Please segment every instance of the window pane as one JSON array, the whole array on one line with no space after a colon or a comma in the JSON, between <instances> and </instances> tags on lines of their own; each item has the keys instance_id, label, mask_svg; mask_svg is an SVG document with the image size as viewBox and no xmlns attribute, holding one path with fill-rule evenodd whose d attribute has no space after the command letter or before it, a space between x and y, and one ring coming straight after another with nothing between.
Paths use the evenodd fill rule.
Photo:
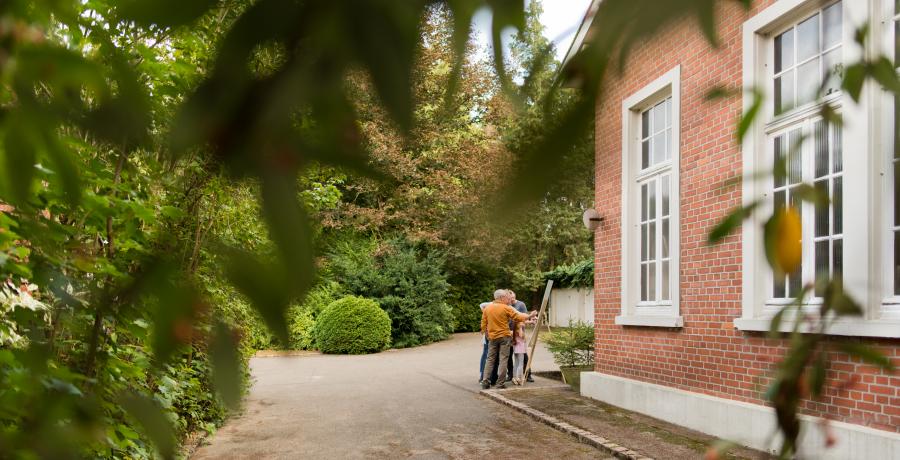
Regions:
<instances>
[{"instance_id":1,"label":"window pane","mask_svg":"<svg viewBox=\"0 0 900 460\"><path fill-rule=\"evenodd\" d=\"M647 269L648 265L642 265L640 270L641 274L641 301L645 301L648 300L647 295Z\"/></svg>"},{"instance_id":2,"label":"window pane","mask_svg":"<svg viewBox=\"0 0 900 460\"><path fill-rule=\"evenodd\" d=\"M833 221L833 228L832 235L842 234L842 178L838 177L834 179L833 185L833 189L831 198L832 202Z\"/></svg>"},{"instance_id":3,"label":"window pane","mask_svg":"<svg viewBox=\"0 0 900 460\"><path fill-rule=\"evenodd\" d=\"M785 281L784 277L782 277L775 275L773 282L773 298L785 298L786 296Z\"/></svg>"},{"instance_id":4,"label":"window pane","mask_svg":"<svg viewBox=\"0 0 900 460\"><path fill-rule=\"evenodd\" d=\"M774 97L775 99L775 114L779 114L790 109L794 106L794 83L793 79L794 71L792 70L785 73L781 76L775 79Z\"/></svg>"},{"instance_id":5,"label":"window pane","mask_svg":"<svg viewBox=\"0 0 900 460\"><path fill-rule=\"evenodd\" d=\"M817 281L815 291L816 295L820 297L824 294L824 289L821 288L819 281L822 280L828 279L829 275L830 256L829 252L830 244L830 240L816 241L815 248L815 280Z\"/></svg>"},{"instance_id":6,"label":"window pane","mask_svg":"<svg viewBox=\"0 0 900 460\"><path fill-rule=\"evenodd\" d=\"M661 300L670 300L669 289L670 280L669 279L669 262L667 261L662 262L661 287Z\"/></svg>"},{"instance_id":7,"label":"window pane","mask_svg":"<svg viewBox=\"0 0 900 460\"><path fill-rule=\"evenodd\" d=\"M647 287L648 289L647 300L652 301L657 300L656 293L656 263L651 263L647 265L648 269L648 274Z\"/></svg>"},{"instance_id":8,"label":"window pane","mask_svg":"<svg viewBox=\"0 0 900 460\"><path fill-rule=\"evenodd\" d=\"M796 297L800 293L802 285L801 275L802 277L802 263L796 270L788 275L788 290L787 295L790 297ZM795 194L791 193L789 196L789 205L796 209L802 222L804 218L804 212L800 201Z\"/></svg>"},{"instance_id":9,"label":"window pane","mask_svg":"<svg viewBox=\"0 0 900 460\"><path fill-rule=\"evenodd\" d=\"M790 192L788 196L789 206L793 207L798 213L800 217L802 222L804 212L803 211L802 204L801 200L797 198L797 194L793 193L796 189L796 187L792 187L794 188L789 189L791 193Z\"/></svg>"},{"instance_id":10,"label":"window pane","mask_svg":"<svg viewBox=\"0 0 900 460\"><path fill-rule=\"evenodd\" d=\"M662 199L662 216L667 216L670 214L669 209L669 182L670 176L666 175L661 177L661 186L660 184Z\"/></svg>"},{"instance_id":11,"label":"window pane","mask_svg":"<svg viewBox=\"0 0 900 460\"><path fill-rule=\"evenodd\" d=\"M817 14L798 24L796 28L797 38L797 61L801 62L819 53L821 49L820 44L819 29L819 14Z\"/></svg>"},{"instance_id":12,"label":"window pane","mask_svg":"<svg viewBox=\"0 0 900 460\"><path fill-rule=\"evenodd\" d=\"M777 211L785 207L785 193L787 192L783 191L778 191L774 193L774 209Z\"/></svg>"},{"instance_id":13,"label":"window pane","mask_svg":"<svg viewBox=\"0 0 900 460\"><path fill-rule=\"evenodd\" d=\"M801 105L812 101L816 99L821 83L820 58L817 57L798 67L797 76L797 96L796 105Z\"/></svg>"},{"instance_id":14,"label":"window pane","mask_svg":"<svg viewBox=\"0 0 900 460\"><path fill-rule=\"evenodd\" d=\"M788 288L788 296L795 297L799 295L801 291L802 286L801 275L801 270L799 267L797 270L789 275Z\"/></svg>"},{"instance_id":15,"label":"window pane","mask_svg":"<svg viewBox=\"0 0 900 460\"><path fill-rule=\"evenodd\" d=\"M651 165L657 164L663 161L665 157L666 153L666 149L665 142L666 138L665 133L659 133L653 136L652 143L652 148Z\"/></svg>"},{"instance_id":16,"label":"window pane","mask_svg":"<svg viewBox=\"0 0 900 460\"><path fill-rule=\"evenodd\" d=\"M647 213L648 191L648 184L641 184L641 220L642 222L647 220Z\"/></svg>"},{"instance_id":17,"label":"window pane","mask_svg":"<svg viewBox=\"0 0 900 460\"><path fill-rule=\"evenodd\" d=\"M895 60L895 67L900 61L900 21L894 21L895 45L894 50ZM895 7L895 11L898 11L899 8Z\"/></svg>"},{"instance_id":18,"label":"window pane","mask_svg":"<svg viewBox=\"0 0 900 460\"><path fill-rule=\"evenodd\" d=\"M676 147L672 145L672 130L671 128L666 130L666 160L672 158L672 150Z\"/></svg>"},{"instance_id":19,"label":"window pane","mask_svg":"<svg viewBox=\"0 0 900 460\"><path fill-rule=\"evenodd\" d=\"M790 132L788 148L789 154L788 162L789 164L789 172L788 176L790 184L797 184L801 182L802 178L802 169L801 156L799 151L800 147L801 134L800 129L796 129Z\"/></svg>"},{"instance_id":20,"label":"window pane","mask_svg":"<svg viewBox=\"0 0 900 460\"><path fill-rule=\"evenodd\" d=\"M837 173L842 171L842 127L838 125L831 125L832 137L832 141L831 145L832 153L833 172Z\"/></svg>"},{"instance_id":21,"label":"window pane","mask_svg":"<svg viewBox=\"0 0 900 460\"><path fill-rule=\"evenodd\" d=\"M643 140L642 143L642 152L641 169L645 169L649 167L649 158L650 144L650 140Z\"/></svg>"},{"instance_id":22,"label":"window pane","mask_svg":"<svg viewBox=\"0 0 900 460\"><path fill-rule=\"evenodd\" d=\"M656 196L657 198L656 181L652 181L647 183L648 191L648 196L649 206L648 210L647 219L650 220L656 219L657 216L656 211Z\"/></svg>"},{"instance_id":23,"label":"window pane","mask_svg":"<svg viewBox=\"0 0 900 460\"><path fill-rule=\"evenodd\" d=\"M893 164L894 175L893 182L894 188L893 192L894 210L894 219L893 217L894 226L900 226L900 161L895 160Z\"/></svg>"},{"instance_id":24,"label":"window pane","mask_svg":"<svg viewBox=\"0 0 900 460\"><path fill-rule=\"evenodd\" d=\"M824 49L829 48L841 42L842 30L842 7L841 2L838 2L823 10L823 35Z\"/></svg>"},{"instance_id":25,"label":"window pane","mask_svg":"<svg viewBox=\"0 0 900 460\"><path fill-rule=\"evenodd\" d=\"M842 48L839 47L823 55L823 76L825 83L823 86L823 95L831 94L840 90L841 80L843 76L842 54Z\"/></svg>"},{"instance_id":26,"label":"window pane","mask_svg":"<svg viewBox=\"0 0 900 460\"><path fill-rule=\"evenodd\" d=\"M900 158L900 96L895 95L894 100L894 158L896 159Z\"/></svg>"},{"instance_id":27,"label":"window pane","mask_svg":"<svg viewBox=\"0 0 900 460\"><path fill-rule=\"evenodd\" d=\"M670 97L665 100L665 107L666 123L665 125L668 129L672 124L672 98Z\"/></svg>"},{"instance_id":28,"label":"window pane","mask_svg":"<svg viewBox=\"0 0 900 460\"><path fill-rule=\"evenodd\" d=\"M661 239L661 258L669 258L669 219L665 218L662 222Z\"/></svg>"},{"instance_id":29,"label":"window pane","mask_svg":"<svg viewBox=\"0 0 900 460\"><path fill-rule=\"evenodd\" d=\"M778 73L785 69L790 67L793 63L793 36L794 30L792 29L778 35L775 39L775 73Z\"/></svg>"},{"instance_id":30,"label":"window pane","mask_svg":"<svg viewBox=\"0 0 900 460\"><path fill-rule=\"evenodd\" d=\"M785 136L781 135L774 139L774 160L776 164L780 162L784 161L784 155L786 151L784 144L785 140ZM774 185L776 188L784 186L785 182L785 178L780 174L774 174Z\"/></svg>"},{"instance_id":31,"label":"window pane","mask_svg":"<svg viewBox=\"0 0 900 460\"><path fill-rule=\"evenodd\" d=\"M642 119L641 128L642 126L640 135L642 139L647 139L650 135L650 129L649 122L650 118L649 114L649 110L642 112L641 117Z\"/></svg>"},{"instance_id":32,"label":"window pane","mask_svg":"<svg viewBox=\"0 0 900 460\"><path fill-rule=\"evenodd\" d=\"M649 225L648 240L647 247L648 245L649 255L648 260L656 260L656 223L652 221Z\"/></svg>"},{"instance_id":33,"label":"window pane","mask_svg":"<svg viewBox=\"0 0 900 460\"><path fill-rule=\"evenodd\" d=\"M647 250L647 224L641 224L641 256L640 260L643 261L649 260L647 258L648 251Z\"/></svg>"},{"instance_id":34,"label":"window pane","mask_svg":"<svg viewBox=\"0 0 900 460\"><path fill-rule=\"evenodd\" d=\"M815 236L818 237L829 236L829 216L830 206L826 205L815 205ZM828 179L815 182L815 189L818 195L824 197L828 197Z\"/></svg>"},{"instance_id":35,"label":"window pane","mask_svg":"<svg viewBox=\"0 0 900 460\"><path fill-rule=\"evenodd\" d=\"M837 239L833 241L833 252L832 259L833 257L832 277L835 279L839 278L842 273L842 239Z\"/></svg>"},{"instance_id":36,"label":"window pane","mask_svg":"<svg viewBox=\"0 0 900 460\"><path fill-rule=\"evenodd\" d=\"M652 128L653 134L662 131L666 126L666 106L665 101L656 105L653 109L653 124Z\"/></svg>"},{"instance_id":37,"label":"window pane","mask_svg":"<svg viewBox=\"0 0 900 460\"><path fill-rule=\"evenodd\" d=\"M900 295L900 232L896 231L894 233L894 295Z\"/></svg>"},{"instance_id":38,"label":"window pane","mask_svg":"<svg viewBox=\"0 0 900 460\"><path fill-rule=\"evenodd\" d=\"M824 121L817 121L814 125L814 149L815 153L814 164L815 177L818 178L828 175L829 171L829 155L827 131Z\"/></svg>"}]
</instances>

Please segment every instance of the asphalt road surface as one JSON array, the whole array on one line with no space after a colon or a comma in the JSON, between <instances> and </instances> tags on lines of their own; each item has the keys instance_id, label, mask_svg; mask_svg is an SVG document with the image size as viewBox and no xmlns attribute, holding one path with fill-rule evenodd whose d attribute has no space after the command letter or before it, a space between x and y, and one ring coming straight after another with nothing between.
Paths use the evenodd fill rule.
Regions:
<instances>
[{"instance_id":1,"label":"asphalt road surface","mask_svg":"<svg viewBox=\"0 0 900 460\"><path fill-rule=\"evenodd\" d=\"M450 340L422 347L358 356L317 355L255 358L250 362L254 381L242 415L232 418L195 453L193 459L251 458L255 460L307 458L376 458L457 459L478 458L590 458L607 457L596 450L504 406L478 395L477 369L481 351L480 335L471 333L454 335ZM536 354L534 370L556 370L551 356L541 345ZM539 385L557 384L538 377Z\"/></svg>"}]
</instances>

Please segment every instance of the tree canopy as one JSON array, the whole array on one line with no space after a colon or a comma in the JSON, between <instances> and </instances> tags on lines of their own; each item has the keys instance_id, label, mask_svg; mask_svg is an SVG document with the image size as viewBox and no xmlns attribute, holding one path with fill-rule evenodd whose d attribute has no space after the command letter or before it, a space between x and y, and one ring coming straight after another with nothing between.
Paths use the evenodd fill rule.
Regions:
<instances>
[{"instance_id":1,"label":"tree canopy","mask_svg":"<svg viewBox=\"0 0 900 460\"><path fill-rule=\"evenodd\" d=\"M345 289L323 252L345 242L375 243L376 271L397 261L434 261L433 285L447 285L451 313L484 293L484 286L465 282L485 274L531 289L546 270L591 256L590 235L579 228L577 215L592 202L591 131L595 103L605 95L605 80L640 42L675 21L692 18L714 46L718 0L604 0L587 43L563 69L557 68L537 19L540 3L498 0L398 1L199 0L10 0L0 4L0 276L0 451L15 457L174 457L180 435L217 423L239 403L248 348L253 341L291 343L304 334L304 320L289 320L299 307L307 319ZM822 334L799 340L780 376L775 400L791 454L801 378L821 343ZM472 16L481 7L492 10L492 43L510 26L518 32L509 59L494 45L490 63L472 58L470 37ZM900 93L892 62L879 56L847 67L843 86L854 99L867 78ZM393 295L412 283L401 269L394 283L374 283L400 314L417 308ZM446 314L413 328L416 339L446 335ZM716 231L717 239L735 228L752 210L741 209ZM883 366L882 356L861 348L855 354ZM839 291L824 307L853 305Z\"/></svg>"}]
</instances>

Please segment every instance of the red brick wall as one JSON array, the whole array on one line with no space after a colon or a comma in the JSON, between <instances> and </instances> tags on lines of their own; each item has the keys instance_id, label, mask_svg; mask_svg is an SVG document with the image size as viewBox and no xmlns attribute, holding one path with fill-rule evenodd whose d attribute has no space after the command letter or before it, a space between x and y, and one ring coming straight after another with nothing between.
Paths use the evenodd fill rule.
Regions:
<instances>
[{"instance_id":1,"label":"red brick wall","mask_svg":"<svg viewBox=\"0 0 900 460\"><path fill-rule=\"evenodd\" d=\"M741 187L722 188L723 181L740 176L743 157L734 132L743 106L740 96L710 103L703 98L715 84L742 87L742 23L771 1L756 3L750 14L730 2L719 10L720 49L711 49L693 20L684 20L662 32L656 39L634 49L621 77L608 81L596 110L596 209L607 218L595 236L595 294L596 368L599 372L735 400L762 404L772 366L785 350L785 341L766 339L763 334L735 331L732 321L741 315L742 260L739 234L712 248L705 243L711 227L741 202ZM623 100L680 63L681 67L680 226L680 310L685 322L682 329L615 326L614 317L620 314L621 248L621 108ZM807 413L900 433L900 376L886 376L840 353L831 353L833 364L828 375L832 383L856 379L848 388L830 390L822 399L805 403ZM874 342L900 365L900 341L883 340Z\"/></svg>"}]
</instances>

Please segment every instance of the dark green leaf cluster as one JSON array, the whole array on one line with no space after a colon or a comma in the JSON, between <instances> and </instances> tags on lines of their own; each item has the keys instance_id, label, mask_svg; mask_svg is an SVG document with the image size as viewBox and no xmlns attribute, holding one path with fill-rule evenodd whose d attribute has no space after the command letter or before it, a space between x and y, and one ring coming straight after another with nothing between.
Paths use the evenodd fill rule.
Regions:
<instances>
[{"instance_id":1,"label":"dark green leaf cluster","mask_svg":"<svg viewBox=\"0 0 900 460\"><path fill-rule=\"evenodd\" d=\"M378 352L389 347L391 343L391 320L385 311L381 309L375 301L355 296L348 296L334 302L324 309L318 316L315 329L316 346L324 353L341 354L361 354Z\"/></svg>"},{"instance_id":2,"label":"dark green leaf cluster","mask_svg":"<svg viewBox=\"0 0 900 460\"><path fill-rule=\"evenodd\" d=\"M447 297L452 313L454 332L478 332L481 326L482 312L479 306L482 302L492 301L494 291L500 286L509 285L500 278L500 270L481 265L472 264L464 268L461 267L451 271L449 279L450 286Z\"/></svg>"},{"instance_id":3,"label":"dark green leaf cluster","mask_svg":"<svg viewBox=\"0 0 900 460\"><path fill-rule=\"evenodd\" d=\"M453 330L451 309L447 303L448 284L444 257L439 252L398 239L391 240L380 246L371 239L354 239L341 242L329 256L329 267L335 279L349 293L375 300L390 316L392 323L391 331L393 347L415 346L445 339Z\"/></svg>"},{"instance_id":4,"label":"dark green leaf cluster","mask_svg":"<svg viewBox=\"0 0 900 460\"><path fill-rule=\"evenodd\" d=\"M558 266L552 270L544 273L544 281L550 280L554 281L554 287L561 288L589 288L593 287L594 281L594 260L585 260L574 264Z\"/></svg>"}]
</instances>

